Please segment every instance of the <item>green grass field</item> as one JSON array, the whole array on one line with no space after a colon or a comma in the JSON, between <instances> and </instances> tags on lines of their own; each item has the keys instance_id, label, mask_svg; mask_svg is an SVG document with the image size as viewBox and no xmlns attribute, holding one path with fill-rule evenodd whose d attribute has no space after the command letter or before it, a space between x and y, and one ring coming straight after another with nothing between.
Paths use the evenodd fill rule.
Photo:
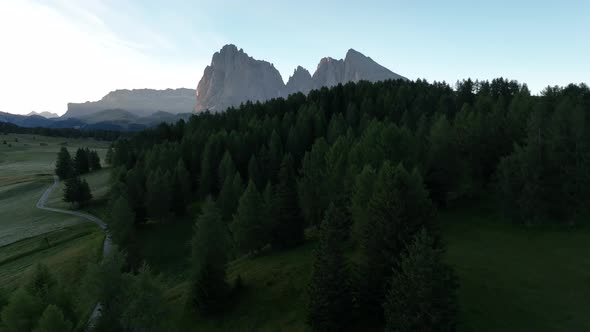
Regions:
<instances>
[{"instance_id":1,"label":"green grass field","mask_svg":"<svg viewBox=\"0 0 590 332\"><path fill-rule=\"evenodd\" d=\"M561 226L526 227L505 222L488 206L472 203L471 207L439 212L439 218L447 248L446 259L455 269L460 281L458 293L460 304L458 331L590 331L590 249L590 230L584 227L572 228ZM229 263L228 278L231 282L240 274L246 289L232 302L232 308L225 314L212 318L178 317L180 331L306 331L306 288L310 276L315 242L309 241L303 246L294 250L247 258ZM183 306L188 288L187 281L177 282L187 274L176 274L176 270L186 269L191 223L156 225L143 231L141 237L143 253L155 270L164 273L168 280L167 298L173 308Z\"/></svg>"},{"instance_id":2,"label":"green grass field","mask_svg":"<svg viewBox=\"0 0 590 332\"><path fill-rule=\"evenodd\" d=\"M440 216L447 245L447 259L455 268L460 280L459 298L461 307L459 331L590 331L590 246L590 229L586 227L549 226L525 227L501 221L493 209L485 206L476 205L460 210L443 212Z\"/></svg>"},{"instance_id":3,"label":"green grass field","mask_svg":"<svg viewBox=\"0 0 590 332\"><path fill-rule=\"evenodd\" d=\"M35 205L43 193L53 182L53 173L57 153L62 146L67 146L72 155L78 147L88 147L97 151L103 160L109 143L88 139L72 139L10 134L0 136L0 288L11 290L22 283L35 265L39 263L46 264L50 270L63 277L68 278L86 266L87 262L94 261L100 257L104 235L96 225L78 217L37 209ZM89 184L96 187L97 197L103 196L106 192L100 181L93 182L95 178L108 177L108 170L89 175ZM56 201L47 202L47 207L54 203L61 207L61 190L55 189L50 197Z\"/></svg>"}]
</instances>

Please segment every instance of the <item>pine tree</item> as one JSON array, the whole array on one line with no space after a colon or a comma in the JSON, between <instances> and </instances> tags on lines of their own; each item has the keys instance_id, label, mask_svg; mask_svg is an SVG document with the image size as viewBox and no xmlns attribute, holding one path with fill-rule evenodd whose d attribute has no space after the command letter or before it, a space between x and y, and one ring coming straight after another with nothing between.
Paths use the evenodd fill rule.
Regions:
<instances>
[{"instance_id":1,"label":"pine tree","mask_svg":"<svg viewBox=\"0 0 590 332\"><path fill-rule=\"evenodd\" d=\"M36 328L35 328L34 332L64 332L71 331L72 327L72 323L64 318L63 312L55 305L49 305L45 310L40 318Z\"/></svg>"},{"instance_id":2,"label":"pine tree","mask_svg":"<svg viewBox=\"0 0 590 332\"><path fill-rule=\"evenodd\" d=\"M361 243L363 259L360 268L361 280L361 305L366 313L379 314L377 318L382 317L380 308L385 296L385 292L391 271L398 263L405 246L419 230L425 227L429 227L433 214L432 204L424 187L422 179L417 170L409 174L401 164L396 167L387 162L381 167L378 176L375 191L369 203L369 218L365 234Z\"/></svg>"},{"instance_id":3,"label":"pine tree","mask_svg":"<svg viewBox=\"0 0 590 332\"><path fill-rule=\"evenodd\" d=\"M231 221L233 213L235 212L238 206L239 200L243 190L241 177L237 171L233 176L228 176L221 190L217 201L217 205L221 212L223 220L229 223Z\"/></svg>"},{"instance_id":4,"label":"pine tree","mask_svg":"<svg viewBox=\"0 0 590 332\"><path fill-rule=\"evenodd\" d=\"M187 170L181 158L177 164L174 174L173 178L172 191L172 207L174 211L177 216L181 216L185 214L187 205L191 199L191 184L190 175Z\"/></svg>"},{"instance_id":5,"label":"pine tree","mask_svg":"<svg viewBox=\"0 0 590 332\"><path fill-rule=\"evenodd\" d=\"M17 332L30 331L35 327L43 309L41 301L37 298L33 296L24 289L20 288L14 292L10 298L9 302L3 309L1 314L2 322L7 332Z\"/></svg>"},{"instance_id":6,"label":"pine tree","mask_svg":"<svg viewBox=\"0 0 590 332\"><path fill-rule=\"evenodd\" d=\"M326 177L326 157L329 147L324 139L320 137L313 145L311 151L305 153L302 165L302 176L298 185L300 202L307 224L312 225L319 225L323 217L323 214L328 205L329 200L328 183Z\"/></svg>"},{"instance_id":7,"label":"pine tree","mask_svg":"<svg viewBox=\"0 0 590 332\"><path fill-rule=\"evenodd\" d=\"M99 170L102 168L100 162L100 158L97 152L98 151L93 150L88 152L88 159L89 169L93 171Z\"/></svg>"},{"instance_id":8,"label":"pine tree","mask_svg":"<svg viewBox=\"0 0 590 332\"><path fill-rule=\"evenodd\" d=\"M351 201L351 211L353 222L352 233L352 237L356 243L361 243L367 227L370 215L368 209L369 202L372 196L376 180L376 172L370 165L366 165L361 172L356 178Z\"/></svg>"},{"instance_id":9,"label":"pine tree","mask_svg":"<svg viewBox=\"0 0 590 332\"><path fill-rule=\"evenodd\" d=\"M456 293L456 279L450 267L443 263L441 250L436 248L434 239L429 236L425 229L416 234L409 246L406 253L402 254L399 267L394 270L389 291L384 306L386 322L386 331L405 331L409 332L418 331L455 331L457 306Z\"/></svg>"},{"instance_id":10,"label":"pine tree","mask_svg":"<svg viewBox=\"0 0 590 332\"><path fill-rule=\"evenodd\" d=\"M271 241L274 248L290 248L298 245L304 241L304 221L299 207L296 186L295 173L293 167L293 162L291 157L288 153L282 162L279 174L279 182L276 189L276 215L274 219L271 234Z\"/></svg>"},{"instance_id":11,"label":"pine tree","mask_svg":"<svg viewBox=\"0 0 590 332\"><path fill-rule=\"evenodd\" d=\"M346 329L352 314L352 299L350 287L349 273L343 252L342 229L342 213L331 203L321 224L319 243L315 253L315 257L309 289L308 322L315 331L341 331Z\"/></svg>"},{"instance_id":12,"label":"pine tree","mask_svg":"<svg viewBox=\"0 0 590 332\"><path fill-rule=\"evenodd\" d=\"M248 164L248 173L249 179L250 179L254 182L257 187L258 188L262 189L263 183L262 176L258 162L255 155L253 153Z\"/></svg>"},{"instance_id":13,"label":"pine tree","mask_svg":"<svg viewBox=\"0 0 590 332\"><path fill-rule=\"evenodd\" d=\"M267 237L266 234L268 230L265 226L264 217L264 202L256 188L256 186L251 179L246 189L240 198L238 208L231 225L232 232L238 249L241 254L246 254L259 249L266 244Z\"/></svg>"},{"instance_id":14,"label":"pine tree","mask_svg":"<svg viewBox=\"0 0 590 332\"><path fill-rule=\"evenodd\" d=\"M230 153L226 150L218 168L219 185L220 184L224 184L226 179L229 177L233 177L236 172L236 168L234 162Z\"/></svg>"},{"instance_id":15,"label":"pine tree","mask_svg":"<svg viewBox=\"0 0 590 332\"><path fill-rule=\"evenodd\" d=\"M149 216L159 221L163 221L168 217L171 205L172 194L171 191L171 178L169 172L163 173L160 170L152 173L147 182L147 186L146 205Z\"/></svg>"},{"instance_id":16,"label":"pine tree","mask_svg":"<svg viewBox=\"0 0 590 332\"><path fill-rule=\"evenodd\" d=\"M70 155L66 147L62 147L59 152L57 157L55 173L61 180L69 179L74 173L73 163Z\"/></svg>"},{"instance_id":17,"label":"pine tree","mask_svg":"<svg viewBox=\"0 0 590 332\"><path fill-rule=\"evenodd\" d=\"M77 201L80 206L84 206L91 200L93 196L92 197L91 191L87 182L84 178L80 182L78 189L79 190L78 194L78 198Z\"/></svg>"},{"instance_id":18,"label":"pine tree","mask_svg":"<svg viewBox=\"0 0 590 332\"><path fill-rule=\"evenodd\" d=\"M66 180L65 185L63 197L63 201L71 203L76 203L80 206L83 206L91 200L92 196L88 183L84 180L77 177L70 178Z\"/></svg>"},{"instance_id":19,"label":"pine tree","mask_svg":"<svg viewBox=\"0 0 590 332\"><path fill-rule=\"evenodd\" d=\"M190 301L190 306L196 309L202 314L207 314L222 311L229 289L226 279L226 265L228 257L227 250L227 231L225 225L222 221L221 213L211 198L207 198L202 207L202 211L196 221L192 245L191 265L192 271Z\"/></svg>"},{"instance_id":20,"label":"pine tree","mask_svg":"<svg viewBox=\"0 0 590 332\"><path fill-rule=\"evenodd\" d=\"M85 174L89 172L89 164L88 151L87 149L79 148L76 152L76 154L73 161L74 165L75 172L79 175Z\"/></svg>"},{"instance_id":21,"label":"pine tree","mask_svg":"<svg viewBox=\"0 0 590 332\"><path fill-rule=\"evenodd\" d=\"M121 246L125 246L134 235L134 227L135 215L133 211L130 207L126 198L122 196L115 200L110 209L109 224L110 235L111 235L115 243Z\"/></svg>"}]
</instances>

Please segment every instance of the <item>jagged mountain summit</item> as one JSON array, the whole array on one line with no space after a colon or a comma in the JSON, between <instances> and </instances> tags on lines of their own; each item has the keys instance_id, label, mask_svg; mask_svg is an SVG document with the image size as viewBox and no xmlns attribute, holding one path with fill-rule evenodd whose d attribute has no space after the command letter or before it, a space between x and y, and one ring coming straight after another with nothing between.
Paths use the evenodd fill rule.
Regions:
<instances>
[{"instance_id":1,"label":"jagged mountain summit","mask_svg":"<svg viewBox=\"0 0 590 332\"><path fill-rule=\"evenodd\" d=\"M193 109L195 105L195 90L191 89L180 88L176 89L156 90L152 89L116 90L109 93L100 100L95 102L75 103L68 103L68 110L61 118L80 118L103 111L117 109L124 110L138 116L147 116L159 111L175 114L186 113L190 113Z\"/></svg>"},{"instance_id":2,"label":"jagged mountain summit","mask_svg":"<svg viewBox=\"0 0 590 332\"><path fill-rule=\"evenodd\" d=\"M304 67L298 66L285 85L277 69L269 62L255 59L249 56L242 50L231 44L225 46L213 55L211 65L207 66L197 88L196 94L197 100L195 108L196 112L208 110L214 112L222 111L231 106L236 106L247 101L263 101L278 97L286 97L291 94L301 92L305 94L314 89L363 80L375 82L391 79L407 79L378 64L370 58L357 51L350 49L344 59L337 60L329 57L322 58L312 76Z\"/></svg>"},{"instance_id":3,"label":"jagged mountain summit","mask_svg":"<svg viewBox=\"0 0 590 332\"><path fill-rule=\"evenodd\" d=\"M227 45L213 55L211 65L207 66L197 88L197 101L195 109L198 111L203 110L219 111L224 110L228 107L238 105L247 100L262 101L281 96L284 85L280 74L276 68L269 62L254 59L234 45Z\"/></svg>"}]
</instances>

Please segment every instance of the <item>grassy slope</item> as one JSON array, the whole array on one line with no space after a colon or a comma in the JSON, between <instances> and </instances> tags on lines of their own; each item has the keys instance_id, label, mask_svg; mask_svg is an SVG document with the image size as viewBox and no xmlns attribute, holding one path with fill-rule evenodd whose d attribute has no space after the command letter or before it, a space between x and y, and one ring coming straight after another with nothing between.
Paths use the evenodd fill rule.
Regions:
<instances>
[{"instance_id":1,"label":"grassy slope","mask_svg":"<svg viewBox=\"0 0 590 332\"><path fill-rule=\"evenodd\" d=\"M481 205L458 211L449 211L441 214L445 239L447 243L447 259L456 269L461 285L459 295L461 306L459 331L590 331L590 248L590 229L584 227L572 229L564 226L543 226L528 228L502 222L491 209Z\"/></svg>"},{"instance_id":2,"label":"grassy slope","mask_svg":"<svg viewBox=\"0 0 590 332\"><path fill-rule=\"evenodd\" d=\"M95 261L100 257L103 235L93 224L85 223L58 230L39 236L22 240L0 248L0 287L7 289L13 289L21 284L33 270L37 263L44 263L56 275L62 276L68 280L82 270L88 262Z\"/></svg>"},{"instance_id":3,"label":"grassy slope","mask_svg":"<svg viewBox=\"0 0 590 332\"><path fill-rule=\"evenodd\" d=\"M587 314L590 309L590 287L589 283L590 261L588 246L590 239L590 229L584 228L571 229L562 226L527 228L503 222L491 209L478 205L459 210L441 212L439 217L447 247L446 259L454 266L460 279L459 297L460 301L459 331L590 331L590 318ZM229 265L229 281L241 275L247 288L233 303L231 311L218 317L203 319L192 317L181 317L178 329L186 331L306 331L305 319L306 289L311 271L314 242L309 242L300 248L290 251L243 259ZM177 273L187 268L186 258L189 253L187 243L190 239L190 222L154 226L141 232L142 250L152 267L166 276L170 287L166 292L172 308L183 308L188 286L185 274Z\"/></svg>"},{"instance_id":4,"label":"grassy slope","mask_svg":"<svg viewBox=\"0 0 590 332\"><path fill-rule=\"evenodd\" d=\"M95 225L76 217L36 209L35 205L39 198L51 183L55 160L62 143L66 142L71 154L79 147L87 147L97 150L103 159L108 143L89 139L71 139L26 135L0 135L0 287L11 290L23 282L33 266L40 262L47 264L50 270L67 278L91 261L99 257L104 235ZM3 139L13 146L2 144ZM61 191L52 193L61 197Z\"/></svg>"}]
</instances>

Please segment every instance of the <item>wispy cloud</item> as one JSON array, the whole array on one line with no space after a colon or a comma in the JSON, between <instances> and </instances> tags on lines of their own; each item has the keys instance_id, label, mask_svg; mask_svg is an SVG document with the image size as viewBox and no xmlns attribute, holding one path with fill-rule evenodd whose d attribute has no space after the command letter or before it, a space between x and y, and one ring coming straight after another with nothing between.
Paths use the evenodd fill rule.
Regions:
<instances>
[{"instance_id":1,"label":"wispy cloud","mask_svg":"<svg viewBox=\"0 0 590 332\"><path fill-rule=\"evenodd\" d=\"M0 100L0 111L24 113L47 110L64 113L67 103L98 99L113 89L122 88L154 88L195 87L208 59L203 57L186 58L182 61L177 61L174 55L180 52L175 41L150 26L140 8L120 2L98 1L68 1L64 0L46 1L0 1L0 73L0 90L3 96Z\"/></svg>"}]
</instances>

